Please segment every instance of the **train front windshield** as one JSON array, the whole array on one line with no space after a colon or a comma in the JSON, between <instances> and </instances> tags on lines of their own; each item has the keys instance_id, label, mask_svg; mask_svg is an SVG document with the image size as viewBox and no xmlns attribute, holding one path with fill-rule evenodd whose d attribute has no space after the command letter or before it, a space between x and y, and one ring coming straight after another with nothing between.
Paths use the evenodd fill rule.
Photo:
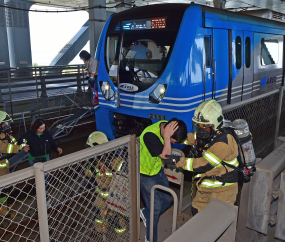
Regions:
<instances>
[{"instance_id":1,"label":"train front windshield","mask_svg":"<svg viewBox=\"0 0 285 242\"><path fill-rule=\"evenodd\" d=\"M163 30L145 30L133 31L115 34L114 33L107 35L105 53L106 67L110 78L115 85L117 85L119 76L121 90L129 92L141 92L147 89L155 83L162 74L166 66L175 42L178 30ZM133 84L131 85L126 85L124 84Z\"/></svg>"}]
</instances>

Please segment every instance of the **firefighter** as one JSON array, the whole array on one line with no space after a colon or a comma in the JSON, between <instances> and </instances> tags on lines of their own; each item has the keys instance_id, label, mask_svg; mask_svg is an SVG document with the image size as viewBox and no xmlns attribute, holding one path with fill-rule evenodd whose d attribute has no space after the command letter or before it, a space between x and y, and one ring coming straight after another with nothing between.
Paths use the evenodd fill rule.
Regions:
<instances>
[{"instance_id":1,"label":"firefighter","mask_svg":"<svg viewBox=\"0 0 285 242\"><path fill-rule=\"evenodd\" d=\"M0 146L0 176L4 175L9 174L9 163L7 154L17 153L22 149L26 152L28 152L29 148L26 143L20 144L22 145L17 145L17 141L16 140L11 134L12 133L11 129L10 124L12 120L9 115L5 112L4 111L0 111L0 121L1 125L0 130L0 140L1 138ZM9 193L10 189L11 188L4 188L0 193L0 219L11 219L16 215L10 213L7 204L7 194Z\"/></svg>"},{"instance_id":2,"label":"firefighter","mask_svg":"<svg viewBox=\"0 0 285 242\"><path fill-rule=\"evenodd\" d=\"M106 158L109 156L103 155L97 158L98 162L94 163L94 159L89 159L90 165L87 166L84 172L87 177L90 178L90 181L97 186L96 189L97 196L95 200L95 230L99 233L103 233L104 229L106 229L111 223L114 230L114 232L119 235L124 233L126 230L126 224L125 220L122 216L115 212L107 208L107 204L106 201L109 195L109 190L113 175L113 172L120 171L127 168L123 164L127 165L124 161L121 156L119 157L113 158L110 163ZM107 136L103 132L95 131L89 135L86 143L86 147L91 147L108 142Z\"/></svg>"},{"instance_id":3,"label":"firefighter","mask_svg":"<svg viewBox=\"0 0 285 242\"><path fill-rule=\"evenodd\" d=\"M107 156L102 156L95 169L95 180L98 185L96 191L99 195L96 197L95 204L98 212L95 221L95 228L97 232L102 233L104 228L105 230L110 224L114 228L114 232L119 235L123 234L126 230L126 224L125 220L122 216L108 208L106 201L110 194L109 193L110 186L113 176L113 172L121 171L126 169L124 165L126 162L120 157L115 158L110 162L106 160Z\"/></svg>"},{"instance_id":4,"label":"firefighter","mask_svg":"<svg viewBox=\"0 0 285 242\"><path fill-rule=\"evenodd\" d=\"M212 198L215 198L231 204L235 203L238 190L238 170L236 169L239 165L238 158L238 146L231 132L224 128L222 126L224 118L222 114L222 109L219 103L214 100L209 100L200 104L194 112L193 125L196 129L196 132L188 134L185 144L193 145L196 155L190 158L177 158L170 156L176 164L177 167L181 167L186 170L196 173L199 178L197 182L197 192L192 204L192 211L193 215L197 214L200 211L208 204L210 203Z\"/></svg>"}]
</instances>

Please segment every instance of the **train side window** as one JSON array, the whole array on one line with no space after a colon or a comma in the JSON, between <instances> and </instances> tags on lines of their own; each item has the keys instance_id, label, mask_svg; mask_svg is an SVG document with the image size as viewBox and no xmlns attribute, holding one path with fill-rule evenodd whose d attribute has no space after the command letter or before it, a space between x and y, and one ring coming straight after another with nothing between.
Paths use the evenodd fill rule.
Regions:
<instances>
[{"instance_id":1,"label":"train side window","mask_svg":"<svg viewBox=\"0 0 285 242\"><path fill-rule=\"evenodd\" d=\"M211 66L211 51L210 38L209 36L205 36L204 38L204 42L205 58L205 62L206 66Z\"/></svg>"},{"instance_id":2,"label":"train side window","mask_svg":"<svg viewBox=\"0 0 285 242\"><path fill-rule=\"evenodd\" d=\"M236 39L235 47L236 57L236 69L240 69L241 68L242 60L242 44L241 40L242 41L240 36L237 36Z\"/></svg>"},{"instance_id":3,"label":"train side window","mask_svg":"<svg viewBox=\"0 0 285 242\"><path fill-rule=\"evenodd\" d=\"M251 42L250 37L246 37L245 44L245 60L246 68L249 68L251 64Z\"/></svg>"},{"instance_id":4,"label":"train side window","mask_svg":"<svg viewBox=\"0 0 285 242\"><path fill-rule=\"evenodd\" d=\"M279 44L278 39L268 38L262 38L261 41L261 63L262 65L266 65L277 64L278 62Z\"/></svg>"}]
</instances>

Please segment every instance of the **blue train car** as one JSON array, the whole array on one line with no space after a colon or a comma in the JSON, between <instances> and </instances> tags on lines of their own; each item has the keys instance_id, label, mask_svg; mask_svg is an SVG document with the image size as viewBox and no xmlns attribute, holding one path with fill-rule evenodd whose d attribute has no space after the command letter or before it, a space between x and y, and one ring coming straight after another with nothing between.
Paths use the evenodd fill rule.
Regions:
<instances>
[{"instance_id":1,"label":"blue train car","mask_svg":"<svg viewBox=\"0 0 285 242\"><path fill-rule=\"evenodd\" d=\"M99 61L98 79L100 107L96 112L96 119L97 129L107 134L108 138L112 139L131 133L140 134L145 127L160 120L176 117L183 120L188 126L191 132L192 114L198 105L205 100L214 98L223 106L247 99L283 85L284 75L284 68L283 47L285 31L285 25L279 22L194 4L160 4L131 9L111 16L107 21L100 38L96 52L96 57Z\"/></svg>"}]
</instances>

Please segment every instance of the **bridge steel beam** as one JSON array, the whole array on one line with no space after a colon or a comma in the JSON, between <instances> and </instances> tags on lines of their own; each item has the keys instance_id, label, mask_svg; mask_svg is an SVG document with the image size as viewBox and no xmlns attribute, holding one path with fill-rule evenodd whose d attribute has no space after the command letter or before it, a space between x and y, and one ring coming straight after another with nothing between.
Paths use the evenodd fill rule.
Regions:
<instances>
[{"instance_id":1,"label":"bridge steel beam","mask_svg":"<svg viewBox=\"0 0 285 242\"><path fill-rule=\"evenodd\" d=\"M89 12L89 26L90 46L90 53L93 58L94 56L97 44L99 40L101 32L105 24L106 20L106 7L106 0L88 0L89 6L90 7L97 6L101 5L104 8L98 8L90 9Z\"/></svg>"},{"instance_id":2,"label":"bridge steel beam","mask_svg":"<svg viewBox=\"0 0 285 242\"><path fill-rule=\"evenodd\" d=\"M6 22L6 27L8 43L9 57L10 63L10 67L14 68L17 67L23 67L32 66L31 44L30 37L29 20L28 11L16 10L17 9L5 8ZM22 9L28 9L33 5L30 2L5 0L4 3L11 6Z\"/></svg>"},{"instance_id":3,"label":"bridge steel beam","mask_svg":"<svg viewBox=\"0 0 285 242\"><path fill-rule=\"evenodd\" d=\"M11 67L10 66L9 56L8 45L8 41L6 27L5 8L0 8L0 48L0 69L7 68ZM0 0L0 4L3 5L4 5L4 0Z\"/></svg>"},{"instance_id":4,"label":"bridge steel beam","mask_svg":"<svg viewBox=\"0 0 285 242\"><path fill-rule=\"evenodd\" d=\"M89 21L87 21L75 35L61 50L57 55L52 61L49 66L66 65L68 65L74 58L84 46L85 46L89 39Z\"/></svg>"}]
</instances>

